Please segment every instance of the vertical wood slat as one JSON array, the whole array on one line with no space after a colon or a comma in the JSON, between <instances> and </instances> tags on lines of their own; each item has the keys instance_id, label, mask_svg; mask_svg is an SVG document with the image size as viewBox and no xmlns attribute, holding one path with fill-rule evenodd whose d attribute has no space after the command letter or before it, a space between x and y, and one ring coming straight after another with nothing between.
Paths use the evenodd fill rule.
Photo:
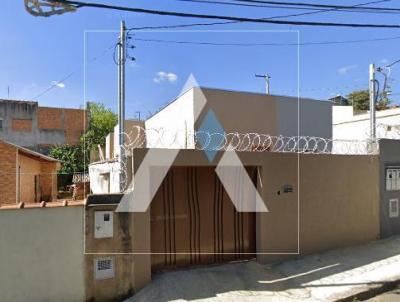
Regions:
<instances>
[{"instance_id":1,"label":"vertical wood slat","mask_svg":"<svg viewBox=\"0 0 400 302\"><path fill-rule=\"evenodd\" d=\"M160 255L152 255L152 269L155 271L200 264L216 263L240 259L248 259L254 256L246 253L255 253L255 213L238 213L232 203L216 174L213 167L174 167L169 172L151 204L151 251ZM249 175L253 179L253 169L249 169ZM237 182L241 181L239 174ZM241 186L237 186L239 191Z\"/></svg>"}]
</instances>

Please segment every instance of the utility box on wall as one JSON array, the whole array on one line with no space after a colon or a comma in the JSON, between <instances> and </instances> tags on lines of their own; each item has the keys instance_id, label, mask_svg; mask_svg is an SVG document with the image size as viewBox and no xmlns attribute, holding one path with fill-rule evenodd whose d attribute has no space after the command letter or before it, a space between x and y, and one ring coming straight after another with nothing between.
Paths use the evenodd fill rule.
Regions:
<instances>
[{"instance_id":1,"label":"utility box on wall","mask_svg":"<svg viewBox=\"0 0 400 302\"><path fill-rule=\"evenodd\" d=\"M113 211L95 211L94 224L94 237L97 238L112 238L113 236Z\"/></svg>"},{"instance_id":2,"label":"utility box on wall","mask_svg":"<svg viewBox=\"0 0 400 302\"><path fill-rule=\"evenodd\" d=\"M108 258L103 258L95 259L94 262L94 276L95 280L100 280L114 278L115 276L115 269L114 258L112 257L106 257Z\"/></svg>"},{"instance_id":3,"label":"utility box on wall","mask_svg":"<svg viewBox=\"0 0 400 302\"><path fill-rule=\"evenodd\" d=\"M380 176L380 238L386 238L400 234L400 140L388 139L380 139L379 142Z\"/></svg>"}]
</instances>

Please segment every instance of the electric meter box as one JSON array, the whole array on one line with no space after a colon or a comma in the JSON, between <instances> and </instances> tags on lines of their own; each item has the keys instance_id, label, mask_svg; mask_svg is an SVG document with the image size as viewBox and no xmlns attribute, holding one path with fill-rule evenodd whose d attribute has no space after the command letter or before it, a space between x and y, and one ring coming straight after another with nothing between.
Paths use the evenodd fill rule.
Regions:
<instances>
[{"instance_id":1,"label":"electric meter box","mask_svg":"<svg viewBox=\"0 0 400 302\"><path fill-rule=\"evenodd\" d=\"M94 237L97 238L109 238L113 237L113 211L95 211L94 222Z\"/></svg>"}]
</instances>

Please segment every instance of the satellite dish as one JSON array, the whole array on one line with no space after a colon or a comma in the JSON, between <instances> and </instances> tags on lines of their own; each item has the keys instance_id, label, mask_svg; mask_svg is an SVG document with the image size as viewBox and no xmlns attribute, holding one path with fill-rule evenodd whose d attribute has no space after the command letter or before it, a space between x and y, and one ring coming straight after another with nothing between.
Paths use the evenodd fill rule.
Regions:
<instances>
[{"instance_id":1,"label":"satellite dish","mask_svg":"<svg viewBox=\"0 0 400 302\"><path fill-rule=\"evenodd\" d=\"M36 16L48 17L54 15L59 15L68 12L72 12L76 11L76 7L72 5L67 4L60 2L53 1L49 0L24 0L25 7L26 11L30 13L31 15Z\"/></svg>"}]
</instances>

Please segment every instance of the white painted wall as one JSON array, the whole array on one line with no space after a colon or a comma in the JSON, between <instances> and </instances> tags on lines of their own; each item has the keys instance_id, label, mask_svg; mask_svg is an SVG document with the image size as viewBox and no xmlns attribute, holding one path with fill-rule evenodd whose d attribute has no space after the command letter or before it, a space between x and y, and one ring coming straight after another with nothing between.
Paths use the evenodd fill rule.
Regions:
<instances>
[{"instance_id":1,"label":"white painted wall","mask_svg":"<svg viewBox=\"0 0 400 302\"><path fill-rule=\"evenodd\" d=\"M119 157L120 149L119 138L119 126L118 124L114 127L113 144L114 154L114 158Z\"/></svg>"},{"instance_id":2,"label":"white painted wall","mask_svg":"<svg viewBox=\"0 0 400 302\"><path fill-rule=\"evenodd\" d=\"M0 210L0 257L1 261L0 278L0 284L1 302L22 302L29 301L33 302L54 301L85 301L84 278L84 259L83 238L84 234L83 221L84 210L83 206L72 206L70 207L45 208L6 210Z\"/></svg>"},{"instance_id":3,"label":"white painted wall","mask_svg":"<svg viewBox=\"0 0 400 302\"><path fill-rule=\"evenodd\" d=\"M106 160L113 159L114 157L114 133L109 133L106 137L105 154L105 156Z\"/></svg>"},{"instance_id":4,"label":"white painted wall","mask_svg":"<svg viewBox=\"0 0 400 302\"><path fill-rule=\"evenodd\" d=\"M242 133L253 132L275 135L294 136L301 135L322 137L330 139L332 135L332 106L330 102L323 101L281 96L268 96L251 93L218 90L205 88L205 93L208 98L206 108L213 109L224 129L229 132L238 131ZM146 121L147 140L147 147L184 148L194 148L193 132L195 126L194 115L194 106L203 101L199 96L195 99L194 88L183 95ZM277 123L272 127L265 121L271 118ZM185 142L186 132L191 139L189 142ZM249 116L250 111L254 114ZM164 139L159 141L160 136Z\"/></svg>"},{"instance_id":5,"label":"white painted wall","mask_svg":"<svg viewBox=\"0 0 400 302\"><path fill-rule=\"evenodd\" d=\"M110 162L105 162L97 163L89 165L90 188L94 194L115 193L120 192L119 181L120 177L119 172L119 162L115 161ZM109 174L109 184L105 180L104 174Z\"/></svg>"},{"instance_id":6,"label":"white painted wall","mask_svg":"<svg viewBox=\"0 0 400 302\"><path fill-rule=\"evenodd\" d=\"M187 134L193 133L194 129L194 111L193 106L194 92L193 88L179 97L173 102L147 120L145 122L147 145L148 148L159 148L161 147L169 149L193 148L194 146L193 137Z\"/></svg>"},{"instance_id":7,"label":"white painted wall","mask_svg":"<svg viewBox=\"0 0 400 302\"><path fill-rule=\"evenodd\" d=\"M353 107L351 106L332 106L332 123L335 124L351 120L353 118L354 112Z\"/></svg>"},{"instance_id":8,"label":"white painted wall","mask_svg":"<svg viewBox=\"0 0 400 302\"><path fill-rule=\"evenodd\" d=\"M337 140L364 140L369 138L370 128L369 113L362 114L348 117L347 119L340 119L336 116L338 112L334 107L333 116L333 138ZM377 130L377 138L387 138L400 139L400 108L396 108L377 112L376 116Z\"/></svg>"}]
</instances>

